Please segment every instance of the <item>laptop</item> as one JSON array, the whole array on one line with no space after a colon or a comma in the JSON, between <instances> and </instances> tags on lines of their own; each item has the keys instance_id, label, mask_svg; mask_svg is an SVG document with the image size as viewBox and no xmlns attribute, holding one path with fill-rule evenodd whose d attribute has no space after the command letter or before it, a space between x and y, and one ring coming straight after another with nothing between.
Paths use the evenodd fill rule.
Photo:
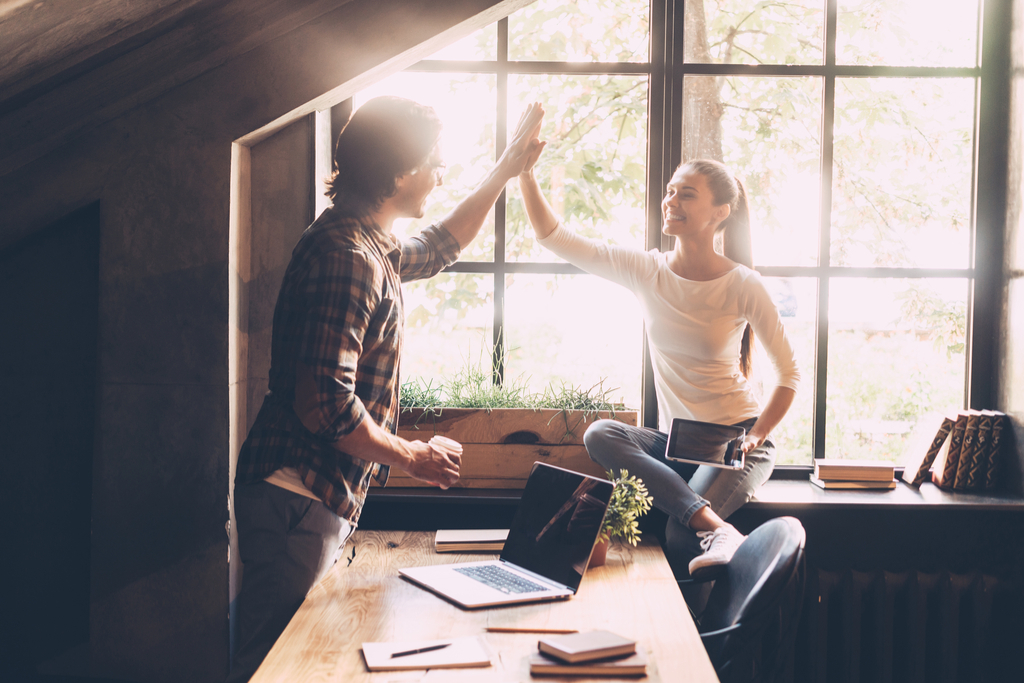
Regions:
<instances>
[{"instance_id":1,"label":"laptop","mask_svg":"<svg viewBox=\"0 0 1024 683\"><path fill-rule=\"evenodd\" d=\"M673 418L667 443L665 456L667 460L726 469L739 470L744 468L745 459L742 447L746 432L742 427L677 418Z\"/></svg>"},{"instance_id":2,"label":"laptop","mask_svg":"<svg viewBox=\"0 0 1024 683\"><path fill-rule=\"evenodd\" d=\"M612 482L536 461L526 484L499 559L493 560L403 568L398 570L401 576L467 609L571 598L577 591L607 511L613 488Z\"/></svg>"}]
</instances>

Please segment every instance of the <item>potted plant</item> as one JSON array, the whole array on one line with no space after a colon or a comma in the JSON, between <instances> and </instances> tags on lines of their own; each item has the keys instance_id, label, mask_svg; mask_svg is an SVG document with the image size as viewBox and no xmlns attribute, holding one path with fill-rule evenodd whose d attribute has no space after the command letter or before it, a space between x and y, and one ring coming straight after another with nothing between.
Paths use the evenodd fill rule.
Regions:
<instances>
[{"instance_id":1,"label":"potted plant","mask_svg":"<svg viewBox=\"0 0 1024 683\"><path fill-rule=\"evenodd\" d=\"M534 462L539 461L596 476L604 476L604 470L590 459L583 444L583 434L593 421L604 418L615 419L636 426L639 413L609 399L611 391L603 388L603 380L585 390L564 383L549 385L541 394L529 391L524 380L508 380L500 386L493 383L490 369L470 364L455 375L443 378L438 385L413 378L402 385L398 434L409 440L425 440L438 433L463 444L462 465L457 488L519 489L524 485ZM423 483L393 469L388 486L423 487Z\"/></svg>"},{"instance_id":2,"label":"potted plant","mask_svg":"<svg viewBox=\"0 0 1024 683\"><path fill-rule=\"evenodd\" d=\"M605 564L608 547L612 538L620 537L635 547L640 537L641 533L637 519L651 509L653 498L648 492L642 480L629 474L624 468L617 477L610 471L606 472L608 479L613 482L614 487L607 512L591 558L589 566L599 566Z\"/></svg>"}]
</instances>

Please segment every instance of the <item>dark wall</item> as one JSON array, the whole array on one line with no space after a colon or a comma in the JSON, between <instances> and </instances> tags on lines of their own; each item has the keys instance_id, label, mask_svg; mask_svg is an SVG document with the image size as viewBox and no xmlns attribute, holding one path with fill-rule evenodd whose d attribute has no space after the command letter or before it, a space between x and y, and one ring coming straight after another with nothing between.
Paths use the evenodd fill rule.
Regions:
<instances>
[{"instance_id":1,"label":"dark wall","mask_svg":"<svg viewBox=\"0 0 1024 683\"><path fill-rule=\"evenodd\" d=\"M138 105L91 124L46 154L0 177L0 249L40 231L82 206L101 205L95 412L92 496L18 537L33 540L33 554L16 555L19 563L41 573L69 561L61 541L47 537L75 516L92 517L89 555L72 575L90 585L88 662L90 673L145 683L213 683L223 680L228 668L230 576L228 527L231 473L239 436L233 411L241 401L245 346L234 344L243 302L236 296L250 280L249 228L241 229L251 210L247 150L303 117L341 101L375 81L527 4L527 0L325 0L313 3L321 14L273 40L223 48L238 56L154 96L147 83L118 101ZM26 480L20 457L0 440L0 462L14 487ZM3 496L7 507L44 505L29 489L25 495ZM52 629L38 641L42 649L58 649L61 643ZM40 599L33 582L4 592ZM28 430L34 439L59 438L59 428ZM14 406L23 402L22 391L5 387L0 392ZM51 629L64 615L37 610ZM56 415L56 392L50 386L41 393ZM47 114L66 116L66 101L58 100ZM213 33L211 40L228 40L238 32L227 30ZM59 591L68 581L56 576L49 589ZM11 623L6 603L0 606L4 623ZM35 477L30 486L47 487L45 478ZM54 372L70 373L71 358ZM138 74L127 67L129 90ZM222 17L245 24L252 16ZM310 187L295 187L300 196L309 197ZM15 285L4 283L0 299Z\"/></svg>"},{"instance_id":2,"label":"dark wall","mask_svg":"<svg viewBox=\"0 0 1024 683\"><path fill-rule=\"evenodd\" d=\"M1 640L0 661L15 663L15 668L41 661L87 641L89 628L91 499L96 414L100 212L96 203L53 223L33 237L0 253L0 383L0 413L4 474L0 488L0 516L4 521L3 549L6 580L3 622L6 633Z\"/></svg>"}]
</instances>

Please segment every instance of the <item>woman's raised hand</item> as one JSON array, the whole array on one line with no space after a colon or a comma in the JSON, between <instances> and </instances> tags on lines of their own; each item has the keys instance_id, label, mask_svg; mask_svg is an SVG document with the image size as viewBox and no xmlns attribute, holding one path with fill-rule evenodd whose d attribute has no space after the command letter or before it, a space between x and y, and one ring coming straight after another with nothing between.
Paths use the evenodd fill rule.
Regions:
<instances>
[{"instance_id":1,"label":"woman's raised hand","mask_svg":"<svg viewBox=\"0 0 1024 683\"><path fill-rule=\"evenodd\" d=\"M540 153L546 143L541 143L538 138L544 115L544 109L538 101L530 104L522 114L511 139L498 163L507 169L509 179L529 170L535 164Z\"/></svg>"}]
</instances>

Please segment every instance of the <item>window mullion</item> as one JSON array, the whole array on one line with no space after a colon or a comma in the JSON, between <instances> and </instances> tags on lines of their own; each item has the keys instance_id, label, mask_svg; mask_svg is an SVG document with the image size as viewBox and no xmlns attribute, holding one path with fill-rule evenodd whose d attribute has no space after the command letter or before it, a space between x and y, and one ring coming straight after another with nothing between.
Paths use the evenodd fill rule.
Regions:
<instances>
[{"instance_id":1,"label":"window mullion","mask_svg":"<svg viewBox=\"0 0 1024 683\"><path fill-rule=\"evenodd\" d=\"M821 138L820 201L820 223L818 265L824 270L830 267L831 216L834 142L836 59L836 39L838 8L838 0L827 0L824 45L825 66ZM818 278L813 409L812 428L813 432L812 449L815 458L824 457L826 437L827 411L827 381L829 320L828 315L830 277L824 273Z\"/></svg>"},{"instance_id":2,"label":"window mullion","mask_svg":"<svg viewBox=\"0 0 1024 683\"><path fill-rule=\"evenodd\" d=\"M967 356L969 360L966 377L968 405L973 408L992 408L998 404L1000 389L997 378L1003 288L1006 212L1008 190L1007 169L1018 161L1009 159L1007 133L1011 127L1010 111L1012 72L1012 48L1013 3L985 2L983 6L981 69L980 83L976 89L978 96L975 161L974 268L977 275L972 282L968 315Z\"/></svg>"},{"instance_id":3,"label":"window mullion","mask_svg":"<svg viewBox=\"0 0 1024 683\"><path fill-rule=\"evenodd\" d=\"M493 347L492 356L494 384L502 384L505 372L505 325L504 321L506 228L506 192L503 188L494 206L494 228L495 232L494 255L494 279L493 283L494 301L492 339ZM497 27L496 101L495 160L499 159L505 148L507 141L508 81L508 18L499 20Z\"/></svg>"}]
</instances>

